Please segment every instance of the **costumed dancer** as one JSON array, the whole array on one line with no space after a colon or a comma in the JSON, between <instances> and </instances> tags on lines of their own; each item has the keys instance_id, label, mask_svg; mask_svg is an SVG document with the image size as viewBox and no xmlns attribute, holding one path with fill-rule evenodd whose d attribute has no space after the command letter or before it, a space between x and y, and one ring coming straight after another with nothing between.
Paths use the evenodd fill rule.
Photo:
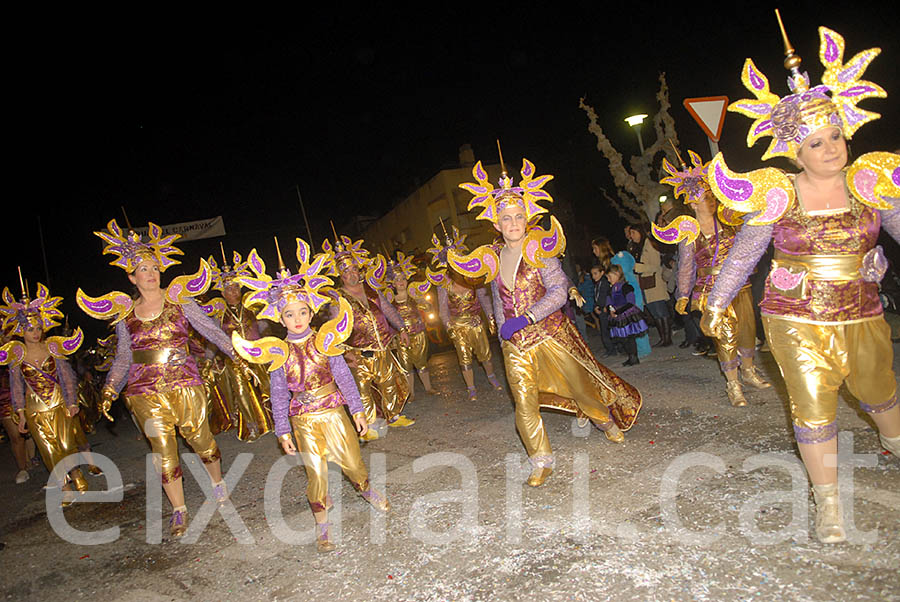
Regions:
<instances>
[{"instance_id":1,"label":"costumed dancer","mask_svg":"<svg viewBox=\"0 0 900 602\"><path fill-rule=\"evenodd\" d=\"M447 269L448 253L464 254L468 250L464 244L465 236L461 236L457 228L452 226L452 237L445 231L444 244L434 233L432 239L433 247L427 251L433 255L434 270L426 269L427 278L437 289L439 315L456 351L470 401L478 399L474 381L473 358L482 364L491 386L502 392L503 387L494 374L488 331L493 335L497 332L493 309L486 290L483 286L473 287L462 284L456 280L463 279L457 271L456 279ZM485 324L481 317L483 311L490 324Z\"/></svg>"},{"instance_id":2,"label":"costumed dancer","mask_svg":"<svg viewBox=\"0 0 900 602\"><path fill-rule=\"evenodd\" d=\"M18 469L15 478L16 484L22 484L30 478L28 471L30 461L34 454L34 443L30 437L26 439L19 431L16 421L17 415L12 406L10 388L9 367L3 364L0 368L0 421L10 441L10 447ZM9 342L8 337L2 336L0 340L0 349Z\"/></svg>"},{"instance_id":3,"label":"costumed dancer","mask_svg":"<svg viewBox=\"0 0 900 602\"><path fill-rule=\"evenodd\" d=\"M263 366L250 365L252 372L246 373L247 364L226 358L224 368L218 380L221 391L231 406L238 414L238 439L242 441L253 441L272 430L273 426L269 401L268 380ZM256 340L260 336L257 324L252 312L243 306L239 278L251 275L239 253L233 252L232 266L228 265L222 248L223 264L220 270L213 257L208 258L214 279L212 287L222 292L222 299L213 299L211 303L221 303L221 327L228 336L237 330L245 340Z\"/></svg>"},{"instance_id":4,"label":"costumed dancer","mask_svg":"<svg viewBox=\"0 0 900 602\"><path fill-rule=\"evenodd\" d=\"M377 279L373 274L371 282L365 282L360 271L367 268L369 252L362 248L362 239L352 243L346 236L339 237L335 234L334 248L326 239L322 246L330 261L329 275L340 275L341 287L332 293L337 299L330 305L330 318L335 318L338 313L338 298L344 298L350 303L354 318L352 332L345 344L349 349L346 359L355 377L370 428L361 436L365 441L379 438L378 429L386 422L391 427L404 427L412 425L415 421L403 415L402 410L409 397L409 388L406 374L392 348L394 339L399 331L400 343L409 345L409 335L399 313L377 289Z\"/></svg>"},{"instance_id":5,"label":"costumed dancer","mask_svg":"<svg viewBox=\"0 0 900 602\"><path fill-rule=\"evenodd\" d=\"M10 341L0 349L0 365L9 365L11 397L20 435L29 432L44 463L51 473L58 463L68 456L79 452L79 444L84 438L79 421L75 416L79 411L77 399L77 376L65 358L77 351L83 340L83 333L79 328L69 337L57 336L44 338L44 332L56 326L63 315L57 307L62 301L62 297L52 297L47 287L38 283L35 300L29 299L24 287L21 301L17 302L7 287L3 289L0 312L3 316L3 329L23 339ZM80 468L73 468L59 485L65 492L88 490L88 485ZM62 505L69 505L74 500L70 493L64 494Z\"/></svg>"},{"instance_id":6,"label":"costumed dancer","mask_svg":"<svg viewBox=\"0 0 900 602\"><path fill-rule=\"evenodd\" d=\"M890 333L878 295L878 285L888 265L877 240L880 224L893 239L900 241L900 155L883 152L864 153L847 168L847 140L862 125L880 116L855 106L861 99L887 96L878 85L859 79L880 50L866 49L844 64L844 39L834 31L820 26L820 59L826 69L821 84L812 88L808 75L799 73L800 57L795 55L782 26L791 94L780 98L769 90L768 80L748 58L741 79L756 98L734 101L728 109L754 118L747 143L751 144L764 135L774 137L762 159L780 156L792 158L803 171L792 176L772 167L745 173L731 172L720 153L709 166L709 182L715 195L728 208L749 215L710 293L701 327L712 336L720 336L728 307L772 240L776 250L760 307L767 340L787 386L794 432L801 456L812 483L817 508L816 533L820 541L828 543L845 540L837 483L837 427L835 423L839 387L844 383L878 427L881 444L896 456L900 453L900 415Z\"/></svg>"},{"instance_id":7,"label":"costumed dancer","mask_svg":"<svg viewBox=\"0 0 900 602\"><path fill-rule=\"evenodd\" d=\"M165 236L158 225L150 223L147 243L134 231L123 232L112 219L104 232L95 232L106 244L103 253L117 256L110 264L124 269L138 292L137 299L116 290L98 298L91 298L79 288L76 298L79 306L93 318L114 320L117 339L116 355L102 391L102 411L109 420L109 408L124 387L126 402L149 440L156 458L163 488L174 510L169 523L171 536L182 536L187 528L187 511L184 500L182 470L178 454L177 430L203 462L212 482L216 499L221 503L228 497L221 471L221 454L208 425L206 391L195 360L188 349L191 327L230 357L234 355L229 338L192 298L206 292L211 282L211 270L204 259L197 274L175 277L166 289L160 288L160 273L180 262L169 256L183 253L172 244L180 235Z\"/></svg>"},{"instance_id":8,"label":"costumed dancer","mask_svg":"<svg viewBox=\"0 0 900 602\"><path fill-rule=\"evenodd\" d=\"M402 367L407 373L411 400L414 396L414 373L418 373L426 392L430 394L435 393L432 387L427 364L429 355L426 327L420 312L431 308L425 296L432 285L427 281L410 282L409 279L417 273L417 269L413 263L412 256L407 256L398 251L398 260L387 259L382 282L384 294L399 313L409 336L409 344L403 344L401 340L395 339L398 345L399 360Z\"/></svg>"},{"instance_id":9,"label":"costumed dancer","mask_svg":"<svg viewBox=\"0 0 900 602\"><path fill-rule=\"evenodd\" d=\"M386 512L390 507L388 501L369 484L367 469L361 457L357 434L364 435L368 429L367 418L352 374L343 358L341 344L351 333L354 318L348 300L340 298L338 315L315 332L309 327L312 316L330 300L321 291L334 282L322 273L328 268L329 258L324 253L312 257L309 244L297 238L298 273L293 275L286 269L278 249L279 269L274 279L266 275L266 267L254 248L247 260L255 275L239 279L254 292L245 298L246 307L259 308L257 317L280 322L289 331L285 340L269 337L246 341L236 330L231 334L235 349L246 360L259 364L269 364L275 430L285 454L296 455L298 447L307 473L307 497L317 525L317 550L328 553L336 548L330 537L327 513L331 503L328 493L328 460L338 464L357 491L376 508Z\"/></svg>"},{"instance_id":10,"label":"costumed dancer","mask_svg":"<svg viewBox=\"0 0 900 602\"><path fill-rule=\"evenodd\" d=\"M639 364L636 339L648 332L648 327L643 317L643 312L637 307L634 288L626 282L622 266L612 263L605 274L611 286L605 302L609 318L610 335L614 342L621 344L629 357L622 366L629 366Z\"/></svg>"},{"instance_id":11,"label":"costumed dancer","mask_svg":"<svg viewBox=\"0 0 900 602\"><path fill-rule=\"evenodd\" d=\"M452 249L447 253L450 267L469 277L483 277L491 283L495 319L499 328L507 376L516 406L516 425L534 469L526 482L532 486L540 486L552 472L553 458L548 436L539 411L541 407L550 407L586 416L614 442L624 441L623 431L632 427L642 403L638 390L598 363L574 325L561 311L569 296L568 281L557 258L565 249L565 238L559 222L551 216L549 232L529 224L547 209L536 205L538 201L553 201L542 188L553 176L546 175L536 178L533 164L523 159L522 180L516 186L503 168L499 189L494 188L480 162L472 170L477 182L459 185L474 195L468 207L482 210L477 219L489 220L502 236L502 241L480 247L467 256L459 256Z\"/></svg>"},{"instance_id":12,"label":"costumed dancer","mask_svg":"<svg viewBox=\"0 0 900 602\"><path fill-rule=\"evenodd\" d=\"M688 168L675 148L681 167L680 171L663 158L663 167L671 175L660 182L673 185L675 198L683 196L685 205L694 208L696 218L687 215L679 216L664 228L652 225L654 238L666 244L678 244L678 265L675 310L685 316L691 311L705 312L709 294L724 263L734 245L735 237L742 220L723 205L719 205L708 184L708 168L697 153L688 150L693 167ZM764 380L754 365L756 337L756 323L749 279L742 286L734 299L728 306L722 322L722 336L715 341L719 364L726 378L726 393L733 406L747 406L740 380L759 389L770 388L770 384ZM741 380L737 377L739 367Z\"/></svg>"}]
</instances>

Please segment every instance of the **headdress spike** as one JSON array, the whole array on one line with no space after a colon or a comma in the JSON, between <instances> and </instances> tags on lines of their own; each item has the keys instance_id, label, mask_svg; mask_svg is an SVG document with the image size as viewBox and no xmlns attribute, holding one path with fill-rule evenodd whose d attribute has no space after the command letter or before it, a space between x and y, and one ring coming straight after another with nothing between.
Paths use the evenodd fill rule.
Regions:
<instances>
[{"instance_id":1,"label":"headdress spike","mask_svg":"<svg viewBox=\"0 0 900 602\"><path fill-rule=\"evenodd\" d=\"M23 297L27 297L26 290L22 275L21 266L17 266L18 268L18 273L20 281L20 286L22 293Z\"/></svg>"},{"instance_id":2,"label":"headdress spike","mask_svg":"<svg viewBox=\"0 0 900 602\"><path fill-rule=\"evenodd\" d=\"M27 279L25 279L25 294L26 298L30 299L29 284Z\"/></svg>"},{"instance_id":3,"label":"headdress spike","mask_svg":"<svg viewBox=\"0 0 900 602\"><path fill-rule=\"evenodd\" d=\"M335 243L338 243L338 236L336 232L336 230L333 223L333 220L329 220L333 232Z\"/></svg>"},{"instance_id":4,"label":"headdress spike","mask_svg":"<svg viewBox=\"0 0 900 602\"><path fill-rule=\"evenodd\" d=\"M277 237L276 235L274 238L275 243L278 262L278 271L281 272L286 270L286 267L283 261Z\"/></svg>"},{"instance_id":5,"label":"headdress spike","mask_svg":"<svg viewBox=\"0 0 900 602\"><path fill-rule=\"evenodd\" d=\"M496 140L501 168L502 176L507 176L507 172L505 166L503 158L502 151L500 144L499 139Z\"/></svg>"},{"instance_id":6,"label":"headdress spike","mask_svg":"<svg viewBox=\"0 0 900 602\"><path fill-rule=\"evenodd\" d=\"M126 211L124 207L125 206L120 206L126 223L126 226L130 232L132 229L132 227Z\"/></svg>"},{"instance_id":7,"label":"headdress spike","mask_svg":"<svg viewBox=\"0 0 900 602\"><path fill-rule=\"evenodd\" d=\"M682 158L677 148L672 140L668 139L674 151L682 169L683 170L687 169L687 165Z\"/></svg>"},{"instance_id":8,"label":"headdress spike","mask_svg":"<svg viewBox=\"0 0 900 602\"><path fill-rule=\"evenodd\" d=\"M775 12L784 45L785 60L783 64L785 68L791 71L794 76L799 76L799 67L802 61L801 57L800 57L795 54L795 50L789 40L781 18L779 9L775 8Z\"/></svg>"},{"instance_id":9,"label":"headdress spike","mask_svg":"<svg viewBox=\"0 0 900 602\"><path fill-rule=\"evenodd\" d=\"M226 255L224 251L224 247L222 241L220 241L220 248L223 260L223 269L227 267L228 263L226 257Z\"/></svg>"}]
</instances>

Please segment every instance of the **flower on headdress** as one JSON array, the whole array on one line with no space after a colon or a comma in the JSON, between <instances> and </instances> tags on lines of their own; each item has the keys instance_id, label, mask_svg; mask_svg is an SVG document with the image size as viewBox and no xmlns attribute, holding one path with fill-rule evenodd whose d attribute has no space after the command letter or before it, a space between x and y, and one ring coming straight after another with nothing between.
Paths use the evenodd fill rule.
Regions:
<instances>
[{"instance_id":1,"label":"flower on headdress","mask_svg":"<svg viewBox=\"0 0 900 602\"><path fill-rule=\"evenodd\" d=\"M298 273L292 274L284 265L279 266L276 279L267 275L265 264L254 248L249 255L247 262L255 276L240 276L236 281L254 291L244 299L244 305L249 309L261 308L257 311L257 317L278 321L284 307L293 302L301 302L307 304L314 313L330 300L321 294L323 288L333 285L333 280L324 274L329 268L329 257L325 254L318 254L312 257L309 245L298 237L296 255L299 262Z\"/></svg>"},{"instance_id":2,"label":"flower on headdress","mask_svg":"<svg viewBox=\"0 0 900 602\"><path fill-rule=\"evenodd\" d=\"M0 305L0 316L2 316L2 330L8 334L22 336L31 324L39 326L45 331L59 325L64 316L62 312L57 308L62 301L62 297L51 297L48 289L45 285L38 283L36 296L33 301L23 296L22 301L17 301L7 287L3 289L2 295L3 305Z\"/></svg>"},{"instance_id":3,"label":"flower on headdress","mask_svg":"<svg viewBox=\"0 0 900 602\"><path fill-rule=\"evenodd\" d=\"M529 161L523 158L523 166L521 171L522 179L516 187L511 179L504 171L499 181L500 188L496 189L488 180L488 176L480 161L473 167L473 175L478 183L463 183L458 186L474 195L467 206L470 211L476 208L483 209L476 219L483 219L497 223L500 211L511 205L517 205L523 208L529 223L534 216L547 212L546 208L539 206L536 202L553 202L552 196L541 188L552 179L553 175L545 175L535 178L535 166Z\"/></svg>"},{"instance_id":4,"label":"flower on headdress","mask_svg":"<svg viewBox=\"0 0 900 602\"><path fill-rule=\"evenodd\" d=\"M742 99L730 104L727 110L740 113L755 120L748 131L747 146L752 146L760 137L771 136L772 140L763 156L763 160L778 156L796 158L797 151L808 136L826 127L839 127L847 140L865 123L879 118L880 114L860 109L856 106L861 100L872 97L886 97L886 92L874 83L860 79L868 65L881 51L877 48L872 48L855 55L845 66L843 62L844 38L826 27L820 27L820 60L825 69L821 85L811 87L808 74L802 73L794 66L788 81L792 93L781 99L769 90L769 81L749 58L745 62L742 74L742 83L754 95L756 99Z\"/></svg>"},{"instance_id":5,"label":"flower on headdress","mask_svg":"<svg viewBox=\"0 0 900 602\"><path fill-rule=\"evenodd\" d=\"M141 235L133 231L124 233L118 225L115 218L108 223L106 232L93 232L107 244L102 254L112 254L117 256L110 264L121 268L130 273L134 272L138 265L146 259L154 259L158 264L161 273L168 268L181 262L171 258L170 255L180 255L184 252L171 244L181 236L176 234L163 237L163 232L161 227L151 222L148 231L148 242L143 242Z\"/></svg>"},{"instance_id":6,"label":"flower on headdress","mask_svg":"<svg viewBox=\"0 0 900 602\"><path fill-rule=\"evenodd\" d=\"M683 162L681 165L682 169L678 170L663 157L663 168L671 175L659 181L674 187L674 194L676 198L684 196L684 203L691 203L700 201L706 191L710 190L708 182L708 164L704 164L700 156L695 152L687 150L693 167L688 167Z\"/></svg>"}]
</instances>

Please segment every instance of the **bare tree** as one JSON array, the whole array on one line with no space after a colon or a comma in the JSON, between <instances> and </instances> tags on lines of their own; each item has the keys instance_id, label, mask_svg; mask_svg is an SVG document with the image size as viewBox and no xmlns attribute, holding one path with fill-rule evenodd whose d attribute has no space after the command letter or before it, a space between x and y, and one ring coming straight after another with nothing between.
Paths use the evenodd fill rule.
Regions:
<instances>
[{"instance_id":1,"label":"bare tree","mask_svg":"<svg viewBox=\"0 0 900 602\"><path fill-rule=\"evenodd\" d=\"M661 152L665 154L671 163L677 165L676 158L667 140L679 145L674 121L669 112L670 108L669 93L664 73L659 74L660 87L656 96L659 103L659 110L652 120L657 139L652 145L646 148L643 155L633 156L630 161L631 173L624 167L622 154L614 148L598 123L595 110L581 99L579 105L587 114L589 121L588 130L596 136L598 150L607 158L618 196L614 197L601 188L602 195L617 211L621 217L630 223L649 222L659 209L657 201L661 194L672 194L668 186L659 184L660 172L654 173L655 157Z\"/></svg>"}]
</instances>

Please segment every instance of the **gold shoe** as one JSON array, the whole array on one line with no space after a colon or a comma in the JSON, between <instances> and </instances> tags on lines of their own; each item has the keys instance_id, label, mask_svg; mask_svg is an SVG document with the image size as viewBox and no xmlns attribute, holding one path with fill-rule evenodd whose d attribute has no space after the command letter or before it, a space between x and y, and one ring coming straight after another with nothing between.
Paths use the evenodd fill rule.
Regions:
<instances>
[{"instance_id":1,"label":"gold shoe","mask_svg":"<svg viewBox=\"0 0 900 602\"><path fill-rule=\"evenodd\" d=\"M755 366L750 367L745 369L741 367L741 378L744 383L752 386L758 389L766 389L771 387L772 385L764 379Z\"/></svg>"},{"instance_id":2,"label":"gold shoe","mask_svg":"<svg viewBox=\"0 0 900 602\"><path fill-rule=\"evenodd\" d=\"M821 543L836 543L846 541L846 536L843 525L841 508L839 501L838 487L836 483L822 485L813 485L813 491L816 504L816 514L815 525L816 535Z\"/></svg>"},{"instance_id":3,"label":"gold shoe","mask_svg":"<svg viewBox=\"0 0 900 602\"><path fill-rule=\"evenodd\" d=\"M71 482L73 485L75 490L79 492L84 492L89 490L89 486L86 479L80 469L77 468L70 472Z\"/></svg>"},{"instance_id":4,"label":"gold shoe","mask_svg":"<svg viewBox=\"0 0 900 602\"><path fill-rule=\"evenodd\" d=\"M370 427L365 434L359 437L362 440L367 441L371 441L375 440L379 438L378 432L374 429Z\"/></svg>"},{"instance_id":5,"label":"gold shoe","mask_svg":"<svg viewBox=\"0 0 900 602\"><path fill-rule=\"evenodd\" d=\"M392 508L388 500L374 489L371 486L367 491L361 492L362 497L368 501L375 508L383 512L387 512Z\"/></svg>"},{"instance_id":6,"label":"gold shoe","mask_svg":"<svg viewBox=\"0 0 900 602\"><path fill-rule=\"evenodd\" d=\"M614 422L609 429L604 431L605 434L608 440L615 443L623 443L625 440L624 434Z\"/></svg>"},{"instance_id":7,"label":"gold shoe","mask_svg":"<svg viewBox=\"0 0 900 602\"><path fill-rule=\"evenodd\" d=\"M415 424L415 420L407 417L403 415L399 415L393 421L388 423L388 426L393 427L406 427Z\"/></svg>"},{"instance_id":8,"label":"gold shoe","mask_svg":"<svg viewBox=\"0 0 900 602\"><path fill-rule=\"evenodd\" d=\"M174 510L169 522L170 534L173 537L179 537L183 536L187 529L187 509L183 507L179 510Z\"/></svg>"},{"instance_id":9,"label":"gold shoe","mask_svg":"<svg viewBox=\"0 0 900 602\"><path fill-rule=\"evenodd\" d=\"M744 396L741 385L737 380L726 382L726 388L728 397L732 405L736 407L748 406L748 403Z\"/></svg>"},{"instance_id":10,"label":"gold shoe","mask_svg":"<svg viewBox=\"0 0 900 602\"><path fill-rule=\"evenodd\" d=\"M317 528L318 532L317 539L317 551L321 553L333 552L336 548L335 544L330 539L330 532L329 534L330 523L317 523Z\"/></svg>"},{"instance_id":11,"label":"gold shoe","mask_svg":"<svg viewBox=\"0 0 900 602\"><path fill-rule=\"evenodd\" d=\"M526 482L529 486L538 487L542 485L550 475L552 472L552 468L548 467L535 467Z\"/></svg>"}]
</instances>

